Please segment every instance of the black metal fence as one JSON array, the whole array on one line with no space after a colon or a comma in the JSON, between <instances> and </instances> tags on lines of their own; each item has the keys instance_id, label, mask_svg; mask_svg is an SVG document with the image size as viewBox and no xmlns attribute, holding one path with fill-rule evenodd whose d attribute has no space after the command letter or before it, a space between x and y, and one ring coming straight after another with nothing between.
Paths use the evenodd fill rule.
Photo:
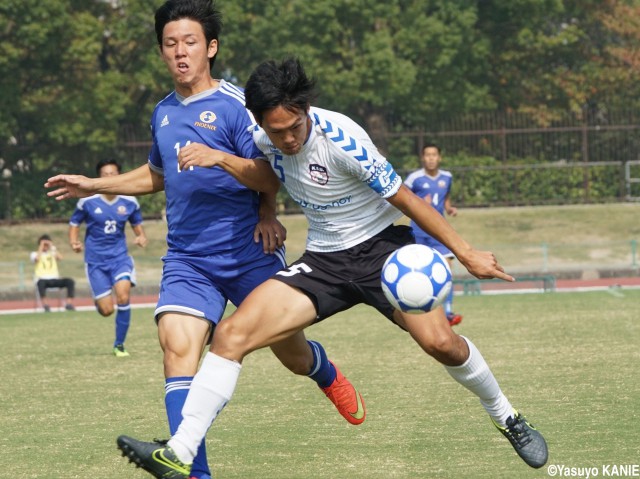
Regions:
<instances>
[{"instance_id":1,"label":"black metal fence","mask_svg":"<svg viewBox=\"0 0 640 479\"><path fill-rule=\"evenodd\" d=\"M471 114L435 121L425 126L415 127L392 133L388 133L388 137L415 137L419 149L427 140L436 140L448 154L464 153L471 156L486 156L495 158L504 164L514 159L529 159L531 163L562 161L626 161L640 159L640 112L615 110L611 112L604 107L597 110L585 110L577 114L569 112L549 112L548 117L517 112L488 112Z\"/></svg>"},{"instance_id":2,"label":"black metal fence","mask_svg":"<svg viewBox=\"0 0 640 479\"><path fill-rule=\"evenodd\" d=\"M444 168L453 172L455 178L453 196L459 206L469 206L579 203L640 200L640 115L634 111L627 112L599 110L595 112L586 111L577 116L567 113L544 119L520 113L482 113L441 121L429 128L422 127L407 131L390 132L385 136L390 150L409 144L418 152L426 142L435 141L440 147L445 159Z\"/></svg>"},{"instance_id":3,"label":"black metal fence","mask_svg":"<svg viewBox=\"0 0 640 479\"><path fill-rule=\"evenodd\" d=\"M443 166L454 173L454 187L452 197L458 206L523 205L581 203L596 203L640 200L640 112L599 109L578 114L556 112L545 117L524 114L488 112L435 121L426 126L399 127L391 118L381 139L394 165L402 174L418 167L417 154L426 142L435 141L440 145L445 160ZM100 153L69 149L57 152L40 144L20 147L5 147L4 158L20 157L20 161L0 161L0 219L56 217L63 217L68 213L52 202L36 205L34 199L42 195L41 185L50 174L70 168L75 172L91 172ZM121 140L113 155L121 159L126 171L146 162L150 144L148 131L124 127L120 133ZM159 215L163 205L161 201L144 197L146 210L152 215ZM280 199L285 211L300 211L283 193ZM51 171L42 171L31 158L46 158ZM72 168L60 158L80 158Z\"/></svg>"}]
</instances>

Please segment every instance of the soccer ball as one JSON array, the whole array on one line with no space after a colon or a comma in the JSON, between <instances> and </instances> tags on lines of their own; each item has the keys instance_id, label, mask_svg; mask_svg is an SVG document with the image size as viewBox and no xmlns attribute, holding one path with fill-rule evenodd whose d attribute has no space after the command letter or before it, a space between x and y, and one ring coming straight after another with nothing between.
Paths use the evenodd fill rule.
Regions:
<instances>
[{"instance_id":1,"label":"soccer ball","mask_svg":"<svg viewBox=\"0 0 640 479\"><path fill-rule=\"evenodd\" d=\"M424 245L412 244L400 248L389 256L382 269L381 276L382 289L389 302L396 308L404 312L417 313L429 312L442 304L447 297L452 287L452 278L450 269L446 259L435 250Z\"/></svg>"}]
</instances>

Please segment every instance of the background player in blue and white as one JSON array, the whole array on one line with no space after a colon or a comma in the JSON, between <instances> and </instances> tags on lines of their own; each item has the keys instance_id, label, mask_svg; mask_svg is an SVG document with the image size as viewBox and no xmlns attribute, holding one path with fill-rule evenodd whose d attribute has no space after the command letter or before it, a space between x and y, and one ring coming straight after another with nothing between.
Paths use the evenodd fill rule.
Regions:
<instances>
[{"instance_id":1,"label":"background player in blue and white","mask_svg":"<svg viewBox=\"0 0 640 479\"><path fill-rule=\"evenodd\" d=\"M123 453L157 477L185 478L197 449L212 423L232 396L246 356L255 350L269 345L356 304L368 304L408 332L424 351L442 364L451 377L476 395L496 426L528 465L538 468L546 463L548 456L545 439L510 404L482 355L470 340L454 333L441 307L424 314L404 313L393 308L383 294L380 278L381 269L389 254L414 240L410 227L392 225L404 213L450 248L469 271L478 278L498 278L512 282L491 252L476 250L457 234L444 218L411 192L371 141L365 131L344 115L310 106L313 96L313 84L297 60L289 59L281 63L265 62L255 69L245 87L247 105L261 128L254 129L254 138L292 198L300 204L309 223L306 251L301 258L256 288L232 315L219 323L211 347L194 379L183 411L184 419L177 432L165 445L141 441L121 435L116 442ZM225 165L215 155L181 158L181 167ZM253 172L248 170L240 177L249 182L259 180ZM424 394L416 394L417 401L424 400Z\"/></svg>"},{"instance_id":2,"label":"background player in blue and white","mask_svg":"<svg viewBox=\"0 0 640 479\"><path fill-rule=\"evenodd\" d=\"M115 338L113 348L114 355L118 357L130 356L124 346L131 319L130 298L131 287L136 283L134 260L128 253L125 230L129 222L135 234L135 244L145 248L147 240L142 224L143 220L138 202L134 197L109 194L98 194L80 200L70 220L69 239L72 249L78 254L84 249L79 237L81 223L86 222L86 230L84 246L85 269L97 310L104 317L110 316L114 311L114 292L117 305L117 312L115 318ZM99 162L96 167L97 177L108 177L120 175L121 167L115 159L107 159Z\"/></svg>"},{"instance_id":3,"label":"background player in blue and white","mask_svg":"<svg viewBox=\"0 0 640 479\"><path fill-rule=\"evenodd\" d=\"M97 192L139 195L165 190L168 227L167 244L159 300L155 311L160 343L164 353L165 403L171 434L176 431L182 419L181 411L205 345L223 314L228 300L237 305L259 284L284 267L282 246L286 232L275 218L275 197L279 184L260 150L255 147L250 129L253 119L245 108L243 91L230 83L212 78L211 72L218 50L218 36L221 26L220 14L210 0L169 0L155 12L155 29L161 56L173 79L175 90L157 105L151 120L153 146L147 164L118 177L94 179L76 175L59 175L49 179L45 186L59 189L47 193L59 199L82 196ZM363 406L354 412L348 407L361 396L329 360L320 342L308 341L302 332L272 345L272 350L283 364L294 373L308 376L315 381L348 422L359 425L365 418ZM219 168L179 167L178 158L213 154L229 171ZM190 471L191 476L199 479L211 477L203 440ZM245 186L233 177L247 171L255 172L258 180Z\"/></svg>"},{"instance_id":4,"label":"background player in blue and white","mask_svg":"<svg viewBox=\"0 0 640 479\"><path fill-rule=\"evenodd\" d=\"M457 216L457 208L452 205L450 196L453 178L449 171L440 169L441 157L439 146L434 143L429 143L423 147L421 157L422 168L408 175L404 183L411 191L433 207L444 217L446 212L449 216ZM411 225L417 243L426 245L440 252L448 260L450 267L455 256L447 247L424 231L412 220ZM448 321L452 326L458 324L462 321L462 315L453 312L453 301L454 293L452 288L444 304L445 311Z\"/></svg>"}]
</instances>

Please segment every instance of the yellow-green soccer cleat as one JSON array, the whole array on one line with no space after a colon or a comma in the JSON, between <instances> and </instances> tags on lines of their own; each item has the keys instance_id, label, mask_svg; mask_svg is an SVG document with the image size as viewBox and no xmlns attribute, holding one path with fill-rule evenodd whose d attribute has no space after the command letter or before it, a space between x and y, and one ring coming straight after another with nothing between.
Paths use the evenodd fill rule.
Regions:
<instances>
[{"instance_id":1,"label":"yellow-green soccer cleat","mask_svg":"<svg viewBox=\"0 0 640 479\"><path fill-rule=\"evenodd\" d=\"M113 347L113 354L117 357L127 357L131 355L125 349L123 344L119 344Z\"/></svg>"},{"instance_id":2,"label":"yellow-green soccer cleat","mask_svg":"<svg viewBox=\"0 0 640 479\"><path fill-rule=\"evenodd\" d=\"M500 426L492 419L495 426L509 441L519 456L530 466L534 468L540 468L546 464L548 457L548 451L546 442L544 438L521 414L514 410L514 415L508 418L506 422L506 427Z\"/></svg>"},{"instance_id":3,"label":"yellow-green soccer cleat","mask_svg":"<svg viewBox=\"0 0 640 479\"><path fill-rule=\"evenodd\" d=\"M166 445L166 441L143 442L127 436L122 435L117 438L117 446L122 451L122 455L128 458L130 462L150 473L156 478L167 479L188 479L191 468L191 464L184 464L177 457L172 449Z\"/></svg>"}]
</instances>

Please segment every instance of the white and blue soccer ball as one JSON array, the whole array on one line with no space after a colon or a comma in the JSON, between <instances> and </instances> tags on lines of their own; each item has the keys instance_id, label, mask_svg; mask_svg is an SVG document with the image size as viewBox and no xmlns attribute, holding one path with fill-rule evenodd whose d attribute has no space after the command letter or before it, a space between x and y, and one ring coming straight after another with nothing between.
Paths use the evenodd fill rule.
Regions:
<instances>
[{"instance_id":1,"label":"white and blue soccer ball","mask_svg":"<svg viewBox=\"0 0 640 479\"><path fill-rule=\"evenodd\" d=\"M441 305L447 297L452 287L452 276L447 260L435 250L425 245L411 244L400 248L390 255L383 266L381 274L382 289L389 302L396 308L404 312L417 313L422 313L430 311Z\"/></svg>"}]
</instances>

